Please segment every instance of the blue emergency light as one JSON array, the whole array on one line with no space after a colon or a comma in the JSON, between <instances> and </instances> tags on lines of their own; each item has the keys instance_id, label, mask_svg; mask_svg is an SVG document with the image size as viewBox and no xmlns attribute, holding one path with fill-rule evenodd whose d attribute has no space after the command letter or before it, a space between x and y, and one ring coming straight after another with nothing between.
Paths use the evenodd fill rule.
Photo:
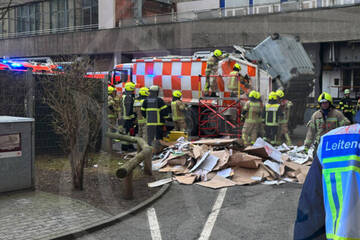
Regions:
<instances>
[{"instance_id":1,"label":"blue emergency light","mask_svg":"<svg viewBox=\"0 0 360 240\"><path fill-rule=\"evenodd\" d=\"M18 63L11 63L11 67L17 68L22 67L23 67L23 65Z\"/></svg>"}]
</instances>

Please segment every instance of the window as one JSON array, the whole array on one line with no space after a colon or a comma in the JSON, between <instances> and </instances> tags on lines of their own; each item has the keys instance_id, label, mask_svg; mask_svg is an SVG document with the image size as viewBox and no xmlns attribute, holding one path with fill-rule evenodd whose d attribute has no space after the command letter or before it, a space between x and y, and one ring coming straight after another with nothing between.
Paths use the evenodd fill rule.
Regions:
<instances>
[{"instance_id":1,"label":"window","mask_svg":"<svg viewBox=\"0 0 360 240\"><path fill-rule=\"evenodd\" d=\"M82 21L83 25L89 25L98 24L98 0L83 0L82 11Z\"/></svg>"},{"instance_id":2,"label":"window","mask_svg":"<svg viewBox=\"0 0 360 240\"><path fill-rule=\"evenodd\" d=\"M40 30L40 20L41 16L40 11L40 3L32 3L34 4L29 4L17 7L16 10L16 31L20 33L24 32L35 31Z\"/></svg>"},{"instance_id":3,"label":"window","mask_svg":"<svg viewBox=\"0 0 360 240\"><path fill-rule=\"evenodd\" d=\"M49 3L51 3L50 7L51 15L51 29L56 29L69 27L69 1L67 0L54 0Z\"/></svg>"}]
</instances>

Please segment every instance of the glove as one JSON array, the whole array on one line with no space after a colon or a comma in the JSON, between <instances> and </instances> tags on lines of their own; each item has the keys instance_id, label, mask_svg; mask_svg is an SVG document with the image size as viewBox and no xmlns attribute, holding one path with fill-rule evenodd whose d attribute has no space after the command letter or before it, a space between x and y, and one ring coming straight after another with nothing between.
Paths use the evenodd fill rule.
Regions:
<instances>
[{"instance_id":1,"label":"glove","mask_svg":"<svg viewBox=\"0 0 360 240\"><path fill-rule=\"evenodd\" d=\"M309 149L306 145L304 149L304 150L307 155L309 150Z\"/></svg>"}]
</instances>

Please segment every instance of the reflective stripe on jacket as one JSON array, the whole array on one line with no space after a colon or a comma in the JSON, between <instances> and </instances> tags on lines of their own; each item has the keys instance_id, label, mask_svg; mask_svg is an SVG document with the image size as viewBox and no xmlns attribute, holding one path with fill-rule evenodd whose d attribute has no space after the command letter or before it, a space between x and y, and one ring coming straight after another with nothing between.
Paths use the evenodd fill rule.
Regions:
<instances>
[{"instance_id":1,"label":"reflective stripe on jacket","mask_svg":"<svg viewBox=\"0 0 360 240\"><path fill-rule=\"evenodd\" d=\"M146 118L142 115L141 110L141 108L145 98L144 98L140 96L139 98L135 99L134 104L134 111L136 115L138 125L139 124L145 124L146 122Z\"/></svg>"},{"instance_id":2,"label":"reflective stripe on jacket","mask_svg":"<svg viewBox=\"0 0 360 240\"><path fill-rule=\"evenodd\" d=\"M279 120L278 122L280 106L279 104L269 104L268 102L265 106L265 125L268 126L278 126L279 124Z\"/></svg>"},{"instance_id":3,"label":"reflective stripe on jacket","mask_svg":"<svg viewBox=\"0 0 360 240\"><path fill-rule=\"evenodd\" d=\"M243 112L246 114L245 123L256 123L261 122L262 106L261 102L259 102L247 101L243 109Z\"/></svg>"},{"instance_id":4,"label":"reflective stripe on jacket","mask_svg":"<svg viewBox=\"0 0 360 240\"><path fill-rule=\"evenodd\" d=\"M165 119L169 117L169 109L168 107L161 98L157 97L147 97L149 98L145 99L142 105L141 109L143 116L146 116L146 124L148 125L159 126L164 125L165 121Z\"/></svg>"},{"instance_id":5,"label":"reflective stripe on jacket","mask_svg":"<svg viewBox=\"0 0 360 240\"><path fill-rule=\"evenodd\" d=\"M324 198L326 235L327 239L340 240L347 240L360 239L360 159L360 124L355 124L350 126L338 128L331 131L322 137L317 152L318 157L322 166L323 198Z\"/></svg>"}]
</instances>

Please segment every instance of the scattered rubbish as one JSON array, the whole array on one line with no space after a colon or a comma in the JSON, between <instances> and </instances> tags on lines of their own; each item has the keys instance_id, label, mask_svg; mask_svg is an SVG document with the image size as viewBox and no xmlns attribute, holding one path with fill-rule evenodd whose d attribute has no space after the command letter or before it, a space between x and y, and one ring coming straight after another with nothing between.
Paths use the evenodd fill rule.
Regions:
<instances>
[{"instance_id":1,"label":"scattered rubbish","mask_svg":"<svg viewBox=\"0 0 360 240\"><path fill-rule=\"evenodd\" d=\"M166 179L162 179L154 182L148 183L148 187L158 187L171 182L173 181L173 178L164 178Z\"/></svg>"},{"instance_id":2,"label":"scattered rubbish","mask_svg":"<svg viewBox=\"0 0 360 240\"><path fill-rule=\"evenodd\" d=\"M180 137L173 144L166 147L161 154L153 158L153 169L162 172L171 172L175 175L173 179L181 184L196 184L214 189L238 185L245 185L261 183L265 185L278 185L286 183L303 183L312 162L312 157L313 149L310 149L306 154L304 146L288 146L285 144L275 147L270 144L261 138L258 138L254 144L242 150L236 144L238 143L237 139L204 139L192 142L187 141L184 137ZM161 183L153 182L150 186L160 186Z\"/></svg>"}]
</instances>

